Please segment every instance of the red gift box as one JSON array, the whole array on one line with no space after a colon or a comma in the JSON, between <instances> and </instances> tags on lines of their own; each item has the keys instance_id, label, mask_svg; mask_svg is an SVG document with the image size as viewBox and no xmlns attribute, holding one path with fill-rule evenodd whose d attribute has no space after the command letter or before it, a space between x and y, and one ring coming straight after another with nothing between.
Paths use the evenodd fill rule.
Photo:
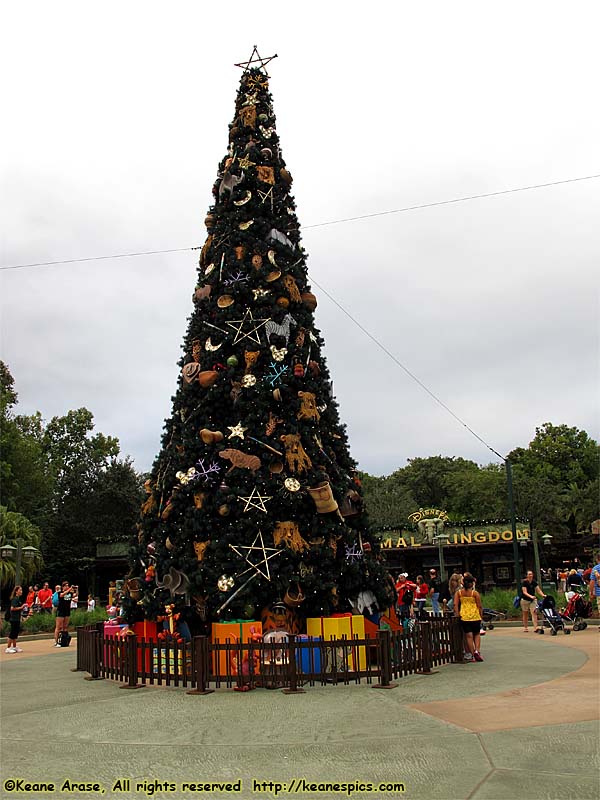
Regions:
<instances>
[{"instance_id":1,"label":"red gift box","mask_svg":"<svg viewBox=\"0 0 600 800\"><path fill-rule=\"evenodd\" d=\"M147 642L156 642L158 635L158 623L154 621L145 620L143 621L134 623L132 627L137 637L139 643L137 653L137 666L138 672L142 673L142 662L145 666L146 675L150 672L151 662L151 647L147 646L142 647L141 640L143 639Z\"/></svg>"}]
</instances>

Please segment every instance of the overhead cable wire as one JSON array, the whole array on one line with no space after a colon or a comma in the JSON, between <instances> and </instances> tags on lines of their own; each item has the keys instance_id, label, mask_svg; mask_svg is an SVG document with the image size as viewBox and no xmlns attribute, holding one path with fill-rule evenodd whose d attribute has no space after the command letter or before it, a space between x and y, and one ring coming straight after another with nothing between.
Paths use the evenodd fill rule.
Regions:
<instances>
[{"instance_id":1,"label":"overhead cable wire","mask_svg":"<svg viewBox=\"0 0 600 800\"><path fill-rule=\"evenodd\" d=\"M499 453L480 436L445 403L433 392L413 373L382 343L366 328L345 308L335 299L332 294L319 283L309 274L310 281L320 289L334 304L338 308L370 339L398 366L427 393L482 444L499 458L504 461L506 458Z\"/></svg>"},{"instance_id":2,"label":"overhead cable wire","mask_svg":"<svg viewBox=\"0 0 600 800\"><path fill-rule=\"evenodd\" d=\"M401 208L317 223L302 226L303 230L328 226L406 212L422 209L454 204L475 200L567 184L600 178L600 174L594 174L580 177L480 194L414 205ZM25 264L0 266L0 271L32 268L44 266L51 266L92 261L125 258L199 250L200 246L177 248L107 255L91 257L40 262Z\"/></svg>"}]
</instances>

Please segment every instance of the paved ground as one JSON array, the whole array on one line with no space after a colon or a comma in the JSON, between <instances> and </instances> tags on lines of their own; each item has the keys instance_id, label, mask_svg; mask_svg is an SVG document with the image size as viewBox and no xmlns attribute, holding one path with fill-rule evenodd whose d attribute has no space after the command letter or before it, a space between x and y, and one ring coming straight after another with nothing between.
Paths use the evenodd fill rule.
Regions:
<instances>
[{"instance_id":1,"label":"paved ground","mask_svg":"<svg viewBox=\"0 0 600 800\"><path fill-rule=\"evenodd\" d=\"M484 663L441 667L436 675L403 677L395 690L376 690L366 686L309 688L305 695L289 696L260 689L243 695L224 690L205 697L190 697L181 689L150 688L129 692L108 681L90 682L74 671L74 650L52 649L49 639L26 643L24 654L0 655L2 799L16 796L5 782L16 778L57 784L54 793L36 788L18 798L86 798L103 796L97 792L60 792L64 780L102 783L105 798L217 798L221 792L181 790L182 781L242 781L241 798L275 797L275 786L253 789L253 780L288 783L288 792L280 790L280 798L297 791L290 781L404 783L406 793L353 791L351 797L471 800L518 798L533 800L600 798L600 683L600 636L596 627L564 637L534 636L513 628L489 632L483 641ZM348 792L308 790L304 798L347 797ZM172 782L176 788L153 790L155 781ZM130 786L112 789L118 779L130 779Z\"/></svg>"}]
</instances>

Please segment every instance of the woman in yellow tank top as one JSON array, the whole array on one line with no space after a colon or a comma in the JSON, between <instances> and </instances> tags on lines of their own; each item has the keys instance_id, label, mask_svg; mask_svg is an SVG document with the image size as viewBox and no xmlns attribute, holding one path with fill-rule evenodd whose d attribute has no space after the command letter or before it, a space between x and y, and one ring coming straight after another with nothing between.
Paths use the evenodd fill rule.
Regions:
<instances>
[{"instance_id":1,"label":"woman in yellow tank top","mask_svg":"<svg viewBox=\"0 0 600 800\"><path fill-rule=\"evenodd\" d=\"M460 619L460 624L463 631L466 646L474 661L480 662L484 660L479 652L480 642L480 631L482 616L482 606L479 593L474 590L474 577L465 575L463 587L456 592L454 598L454 612Z\"/></svg>"}]
</instances>

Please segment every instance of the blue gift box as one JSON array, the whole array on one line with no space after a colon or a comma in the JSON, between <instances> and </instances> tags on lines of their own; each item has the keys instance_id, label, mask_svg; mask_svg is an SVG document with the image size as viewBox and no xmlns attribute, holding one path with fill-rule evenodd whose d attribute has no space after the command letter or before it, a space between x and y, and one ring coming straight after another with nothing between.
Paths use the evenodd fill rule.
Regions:
<instances>
[{"instance_id":1,"label":"blue gift box","mask_svg":"<svg viewBox=\"0 0 600 800\"><path fill-rule=\"evenodd\" d=\"M321 670L321 650L319 644L322 637L310 637L306 635L298 635L296 638L296 659L298 668L304 673L319 673ZM315 643L313 647L302 646L302 642L307 642L310 640Z\"/></svg>"}]
</instances>

